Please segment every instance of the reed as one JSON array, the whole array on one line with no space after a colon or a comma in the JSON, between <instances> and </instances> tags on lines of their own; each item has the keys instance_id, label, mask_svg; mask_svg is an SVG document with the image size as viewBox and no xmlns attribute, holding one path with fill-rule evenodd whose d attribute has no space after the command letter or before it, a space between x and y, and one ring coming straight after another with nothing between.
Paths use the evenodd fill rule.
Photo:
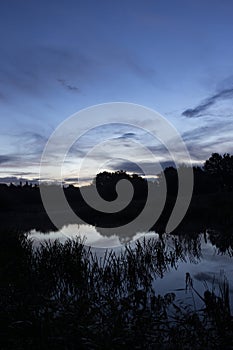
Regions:
<instances>
[{"instance_id":1,"label":"reed","mask_svg":"<svg viewBox=\"0 0 233 350\"><path fill-rule=\"evenodd\" d=\"M58 241L45 243L34 249L31 241L22 235L14 241L5 254L0 267L1 280L0 291L0 326L2 349L77 349L126 349L130 348L147 349L183 349L192 348L195 343L195 349L211 349L218 348L222 342L226 349L233 345L232 317L229 306L229 285L224 277L219 286L219 295L213 290L208 290L203 296L199 295L205 306L202 310L196 310L190 306L177 302L174 293L168 293L163 296L157 295L152 283L155 278L161 278L170 268L175 268L180 260L184 260L184 251L178 239L174 239L174 243L171 247L160 240L153 239L137 241L134 247L127 245L121 253L107 251L101 259L79 238L66 241L63 245ZM191 276L186 275L187 287L196 293Z\"/></svg>"}]
</instances>

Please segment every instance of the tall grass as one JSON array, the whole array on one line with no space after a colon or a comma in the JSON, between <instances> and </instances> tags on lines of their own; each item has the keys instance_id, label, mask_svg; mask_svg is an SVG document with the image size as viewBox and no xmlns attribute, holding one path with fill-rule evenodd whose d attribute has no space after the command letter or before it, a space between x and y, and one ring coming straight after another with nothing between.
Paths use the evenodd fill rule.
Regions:
<instances>
[{"instance_id":1,"label":"tall grass","mask_svg":"<svg viewBox=\"0 0 233 350\"><path fill-rule=\"evenodd\" d=\"M45 243L34 250L31 242L22 236L10 246L1 261L0 271L1 277L0 321L1 349L127 349L131 347L137 349L173 348L182 349L192 348L199 349L218 348L223 341L226 348L232 345L232 318L228 307L229 289L226 279L221 286L219 297L215 295L214 291L210 292L215 304L209 304L207 293L202 297L205 308L199 312L177 302L174 293L169 293L163 296L157 295L152 284L154 278L161 277L172 267L176 267L179 260L185 258L182 246L176 238L173 247L169 247L162 241L153 239L137 241L134 247L126 246L120 255L108 250L101 260L91 249L86 247L81 239L67 240L64 245L58 241ZM190 288L194 288L191 277L186 281ZM213 318L213 311L217 316Z\"/></svg>"}]
</instances>

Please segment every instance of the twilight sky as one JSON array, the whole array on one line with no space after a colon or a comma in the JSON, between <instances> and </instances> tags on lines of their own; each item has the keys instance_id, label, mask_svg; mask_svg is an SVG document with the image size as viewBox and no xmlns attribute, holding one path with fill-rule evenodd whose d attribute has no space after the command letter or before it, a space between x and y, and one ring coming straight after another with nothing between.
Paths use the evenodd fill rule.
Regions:
<instances>
[{"instance_id":1,"label":"twilight sky","mask_svg":"<svg viewBox=\"0 0 233 350\"><path fill-rule=\"evenodd\" d=\"M154 109L167 118L177 129L188 147L191 157L195 164L208 158L212 152L233 153L233 46L232 42L233 28L233 0L113 0L49 0L1 0L0 5L0 110L1 125L0 134L0 181L11 181L20 178L32 180L37 179L41 154L49 136L61 122L81 109L97 104L118 101L137 103ZM74 147L79 153L71 151L68 158L71 166L66 168L65 177L75 181L75 163L105 135L111 135L115 139L137 139L152 147L153 141L136 130L116 126L93 131L81 140ZM132 171L137 171L134 165L119 159L113 160L109 159L108 165L101 169L113 170L122 169ZM164 163L170 160L162 147L156 147L156 156L159 162ZM96 170L94 161L93 169L83 175L83 182L88 181L89 176ZM99 154L98 164L106 162L106 154ZM137 154L137 161L140 166L140 154Z\"/></svg>"}]
</instances>

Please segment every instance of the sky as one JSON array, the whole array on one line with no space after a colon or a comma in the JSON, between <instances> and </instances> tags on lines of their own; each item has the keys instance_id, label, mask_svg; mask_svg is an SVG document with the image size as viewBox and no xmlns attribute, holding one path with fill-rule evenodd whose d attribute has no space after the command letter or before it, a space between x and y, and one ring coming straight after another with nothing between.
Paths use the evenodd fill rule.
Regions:
<instances>
[{"instance_id":1,"label":"sky","mask_svg":"<svg viewBox=\"0 0 233 350\"><path fill-rule=\"evenodd\" d=\"M233 153L233 46L232 42L233 26L233 2L229 0L128 0L120 1L104 0L98 1L92 0L39 0L1 0L0 5L0 116L1 123L0 136L0 182L6 182L24 180L36 181L39 177L39 168L41 156L47 140L58 125L71 115L85 108L98 104L113 102L127 102L139 104L156 110L175 126L185 142L190 154L193 164L202 164L213 152L226 153ZM146 147L154 142L135 129L118 125L93 131L77 143L78 154L71 151L68 157L70 166L64 173L64 177L72 182L76 180L75 165L100 139L110 135L115 139L135 139L145 143ZM98 164L103 164L101 169L137 171L137 166L140 162L140 154L137 154L137 165L120 159L112 160L110 150L107 159L104 153L99 155ZM167 165L170 159L161 146L156 149L157 161ZM82 182L86 184L96 171L94 161L88 172L81 175Z\"/></svg>"}]
</instances>

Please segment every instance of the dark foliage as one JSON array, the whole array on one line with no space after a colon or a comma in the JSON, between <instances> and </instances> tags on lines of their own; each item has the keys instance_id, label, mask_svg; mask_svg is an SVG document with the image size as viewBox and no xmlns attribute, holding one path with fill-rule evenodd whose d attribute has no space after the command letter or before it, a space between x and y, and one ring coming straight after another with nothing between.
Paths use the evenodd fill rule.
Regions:
<instances>
[{"instance_id":1,"label":"dark foliage","mask_svg":"<svg viewBox=\"0 0 233 350\"><path fill-rule=\"evenodd\" d=\"M64 188L65 195L71 207L81 220L74 223L80 223L82 220L90 224L101 227L113 227L126 224L130 222L140 214L144 207L147 196L148 186L150 186L159 197L160 189L163 182L166 181L167 187L167 196L165 205L162 213L157 221L151 228L163 233L168 220L175 204L178 187L177 169L168 166L158 177L157 181L150 182L137 175L130 175L123 171L98 173L96 177L95 182L98 192L103 199L110 202L116 200L117 196L117 185L120 180L128 180L132 185L134 190L132 199L126 207L118 212L114 213L106 213L94 209L86 203L79 188L72 186ZM193 168L194 180L193 196L187 213L181 225L178 229L180 230L182 225L187 229L187 225L192 224L199 224L206 228L222 229L226 224L230 227L233 223L233 217L231 209L233 205L233 195L232 186L233 182L232 169L232 161L233 157L228 154L221 155L217 154L213 154L205 163L204 168L196 167ZM28 226L28 229L38 228L38 221L40 227L44 225L43 231L55 229L47 216L42 203L38 186L34 186L26 184L17 186L1 184L0 187L0 228L9 227L9 223L13 222L17 223L18 228ZM82 192L86 193L88 197L92 195L94 184L82 188ZM74 222L67 222L65 216L60 218L62 226ZM47 186L47 190L51 192L56 188L56 184L52 186ZM52 205L59 208L59 201L53 200ZM143 226L137 229L143 230ZM129 233L129 237L135 233Z\"/></svg>"},{"instance_id":2,"label":"dark foliage","mask_svg":"<svg viewBox=\"0 0 233 350\"><path fill-rule=\"evenodd\" d=\"M153 279L164 274L170 268L174 267L180 259L184 259L182 244L178 240L174 240L174 249L169 248L161 241L152 240L137 242L135 248L127 247L123 253L106 252L104 258L98 259L80 240L68 241L63 245L57 241L53 244L47 243L34 251L30 242L21 237L7 235L1 238L0 322L1 342L1 349L127 349L131 348L146 349L183 349L192 348L195 343L195 349L216 349L223 344L225 349L230 349L232 345L232 318L227 304L229 292L226 281L221 298L207 290L202 298L204 306L203 310L198 312L177 302L174 293L169 293L163 296L157 295L152 286ZM186 288L191 288L195 292L191 278L187 273L186 280Z\"/></svg>"},{"instance_id":3,"label":"dark foliage","mask_svg":"<svg viewBox=\"0 0 233 350\"><path fill-rule=\"evenodd\" d=\"M204 170L207 175L209 175L210 178L215 180L216 186L218 189L223 190L231 191L233 188L233 156L227 153L222 155L221 155L217 153L213 153L211 157L205 162L204 166Z\"/></svg>"}]
</instances>

